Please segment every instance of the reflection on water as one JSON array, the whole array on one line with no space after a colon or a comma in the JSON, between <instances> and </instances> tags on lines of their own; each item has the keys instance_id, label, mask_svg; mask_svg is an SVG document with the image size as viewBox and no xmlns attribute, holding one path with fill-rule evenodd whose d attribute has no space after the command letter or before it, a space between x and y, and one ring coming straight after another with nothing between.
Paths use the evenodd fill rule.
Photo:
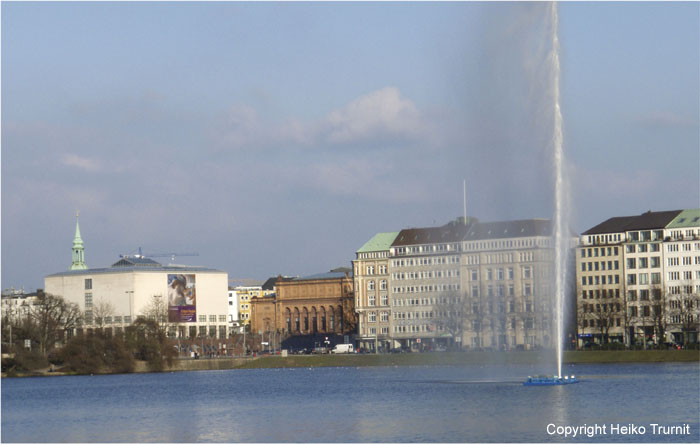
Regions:
<instances>
[{"instance_id":1,"label":"reflection on water","mask_svg":"<svg viewBox=\"0 0 700 444\"><path fill-rule=\"evenodd\" d=\"M649 441L695 442L700 440L698 418L699 364L670 364L576 365L565 369L566 374L575 374L582 379L578 385L544 387L523 387L522 382L527 375L546 372L536 366L399 367L243 370L2 380L2 441L39 442L369 442L525 442L564 441L564 437L547 434L547 424L569 425L622 423L675 425L689 423L691 436L612 436L576 438L578 442Z\"/></svg>"}]
</instances>

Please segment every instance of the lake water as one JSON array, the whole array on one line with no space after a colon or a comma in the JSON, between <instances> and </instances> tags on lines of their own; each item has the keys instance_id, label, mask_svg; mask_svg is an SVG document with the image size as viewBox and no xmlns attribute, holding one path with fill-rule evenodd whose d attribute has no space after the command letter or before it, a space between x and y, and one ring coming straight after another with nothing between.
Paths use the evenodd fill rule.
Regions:
<instances>
[{"instance_id":1,"label":"lake water","mask_svg":"<svg viewBox=\"0 0 700 444\"><path fill-rule=\"evenodd\" d=\"M521 384L525 377L542 371L528 365L447 367L443 366L240 370L9 379L2 380L2 442L540 442L547 441L602 442L700 442L700 364L696 363L569 365L564 372L582 378L579 384L549 387L526 387ZM557 427L582 426L599 434L573 438L557 434ZM688 434L654 434L651 424L687 427ZM645 427L645 434L612 434L614 424Z\"/></svg>"}]
</instances>

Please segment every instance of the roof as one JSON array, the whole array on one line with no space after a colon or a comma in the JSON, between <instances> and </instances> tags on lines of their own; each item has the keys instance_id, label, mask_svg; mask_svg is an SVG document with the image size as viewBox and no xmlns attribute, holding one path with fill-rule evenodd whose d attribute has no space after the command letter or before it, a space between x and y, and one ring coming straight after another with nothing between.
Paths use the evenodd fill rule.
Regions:
<instances>
[{"instance_id":1,"label":"roof","mask_svg":"<svg viewBox=\"0 0 700 444\"><path fill-rule=\"evenodd\" d=\"M111 266L113 267L144 266L162 266L161 264L149 258L141 256L127 256L122 258Z\"/></svg>"},{"instance_id":2,"label":"roof","mask_svg":"<svg viewBox=\"0 0 700 444\"><path fill-rule=\"evenodd\" d=\"M384 251L389 250L389 249L399 233L400 232L385 232L383 233L377 233L358 250L357 249L357 253Z\"/></svg>"},{"instance_id":3,"label":"roof","mask_svg":"<svg viewBox=\"0 0 700 444\"><path fill-rule=\"evenodd\" d=\"M480 240L538 236L550 236L552 232L552 222L548 219L533 219L509 221L487 222L480 222L473 218L471 223L467 225L451 223L441 227L417 228L405 229L398 234L392 246L399 246L423 244L448 243L454 242Z\"/></svg>"},{"instance_id":4,"label":"roof","mask_svg":"<svg viewBox=\"0 0 700 444\"><path fill-rule=\"evenodd\" d=\"M638 216L633 216L613 217L601 223L582 233L584 235L622 232L647 229L660 229L664 228L681 213L682 210L667 211L653 212L649 211Z\"/></svg>"},{"instance_id":5,"label":"roof","mask_svg":"<svg viewBox=\"0 0 700 444\"><path fill-rule=\"evenodd\" d=\"M276 277L272 277L268 279L264 282L262 286L262 290L267 290L269 291L274 290L275 285L279 281L289 281L295 278L291 277L283 276L278 276Z\"/></svg>"},{"instance_id":6,"label":"roof","mask_svg":"<svg viewBox=\"0 0 700 444\"><path fill-rule=\"evenodd\" d=\"M700 209L685 209L679 214L668 224L667 228L671 229L675 228L696 227L700 226Z\"/></svg>"},{"instance_id":7,"label":"roof","mask_svg":"<svg viewBox=\"0 0 700 444\"><path fill-rule=\"evenodd\" d=\"M494 222L476 223L471 225L469 230L464 237L464 241L495 239L542 236L550 236L552 233L552 222L548 219L525 219L527 220L504 221Z\"/></svg>"},{"instance_id":8,"label":"roof","mask_svg":"<svg viewBox=\"0 0 700 444\"><path fill-rule=\"evenodd\" d=\"M293 281L316 280L323 280L342 279L352 275L352 273L348 273L343 271L330 271L332 272L321 273L303 277L298 277L291 280Z\"/></svg>"},{"instance_id":9,"label":"roof","mask_svg":"<svg viewBox=\"0 0 700 444\"><path fill-rule=\"evenodd\" d=\"M161 272L184 273L226 273L223 271L204 267L179 265L171 265L165 266L153 260L143 257L124 257L107 268L100 268L73 270L57 273L46 276L47 277L82 275L104 274L111 273L146 272Z\"/></svg>"},{"instance_id":10,"label":"roof","mask_svg":"<svg viewBox=\"0 0 700 444\"><path fill-rule=\"evenodd\" d=\"M441 227L417 228L412 228L401 230L392 244L393 247L399 246L439 243L460 242L470 227L466 225L446 225Z\"/></svg>"}]
</instances>

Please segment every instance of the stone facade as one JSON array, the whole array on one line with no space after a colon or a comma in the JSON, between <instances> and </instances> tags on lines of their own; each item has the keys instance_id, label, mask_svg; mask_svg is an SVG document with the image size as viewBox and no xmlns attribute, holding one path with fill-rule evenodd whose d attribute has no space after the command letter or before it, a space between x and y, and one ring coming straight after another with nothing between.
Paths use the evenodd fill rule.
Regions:
<instances>
[{"instance_id":1,"label":"stone facade","mask_svg":"<svg viewBox=\"0 0 700 444\"><path fill-rule=\"evenodd\" d=\"M325 333L343 334L352 332L356 324L356 316L354 310L353 280L349 269L341 269L322 274L299 278L278 280L275 286L276 294L251 299L251 332L262 333L273 331L294 335Z\"/></svg>"}]
</instances>

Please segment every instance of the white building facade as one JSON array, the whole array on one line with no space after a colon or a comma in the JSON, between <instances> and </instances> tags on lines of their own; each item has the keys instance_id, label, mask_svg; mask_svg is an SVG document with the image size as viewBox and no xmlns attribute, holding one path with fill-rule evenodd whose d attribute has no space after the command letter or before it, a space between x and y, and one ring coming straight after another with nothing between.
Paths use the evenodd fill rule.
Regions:
<instances>
[{"instance_id":1,"label":"white building facade","mask_svg":"<svg viewBox=\"0 0 700 444\"><path fill-rule=\"evenodd\" d=\"M595 343L618 342L628 346L670 343L685 344L697 342L698 324L700 320L700 209L648 212L638 216L614 217L588 230L581 235L576 255L579 343Z\"/></svg>"},{"instance_id":2,"label":"white building facade","mask_svg":"<svg viewBox=\"0 0 700 444\"><path fill-rule=\"evenodd\" d=\"M59 296L78 305L83 313L83 328L101 328L115 333L134 322L138 316L144 315L157 299L167 308L168 336L181 338L210 337L227 338L229 333L227 294L228 273L222 271L198 267L176 266L164 266L152 260L141 257L126 257L107 268L75 270L45 276L45 292Z\"/></svg>"}]
</instances>

